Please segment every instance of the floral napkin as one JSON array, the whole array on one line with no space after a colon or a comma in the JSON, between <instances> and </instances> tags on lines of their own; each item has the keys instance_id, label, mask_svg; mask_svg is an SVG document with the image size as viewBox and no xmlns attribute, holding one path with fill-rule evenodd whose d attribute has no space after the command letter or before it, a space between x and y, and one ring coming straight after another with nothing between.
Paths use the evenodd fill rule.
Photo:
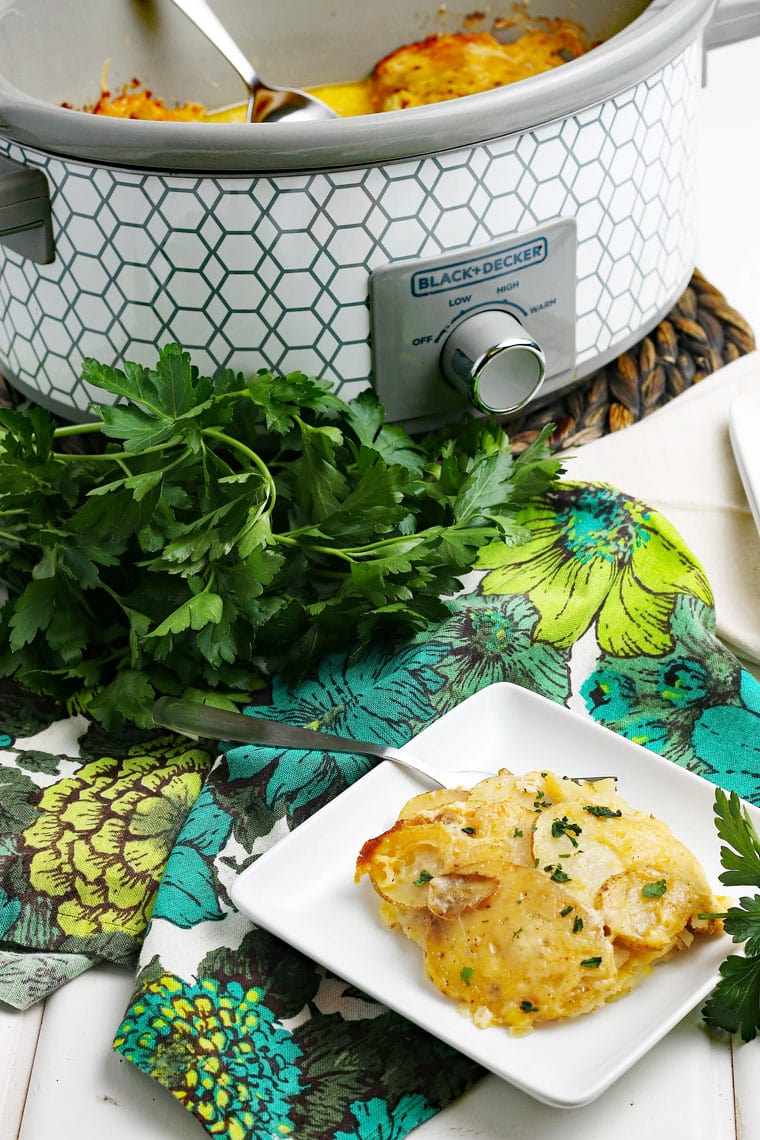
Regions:
<instances>
[{"instance_id":1,"label":"floral napkin","mask_svg":"<svg viewBox=\"0 0 760 1140\"><path fill-rule=\"evenodd\" d=\"M169 1090L213 1136L242 1140L298 1135L306 1140L399 1140L481 1076L479 1067L248 921L231 906L229 888L243 869L371 767L367 757L222 744L218 756L175 736L134 733L108 737L78 716L53 721L49 708L7 690L0 692L0 806L0 998L22 1006L99 959L137 965L134 994L121 1025L115 1027L115 1049ZM294 690L276 680L249 713L398 745L481 687L497 681L516 682L574 710L760 804L760 686L716 638L712 593L703 570L665 516L606 484L566 482L524 513L530 539L519 547L492 546L444 624L394 652L379 646L358 662L332 656Z\"/></svg>"}]
</instances>

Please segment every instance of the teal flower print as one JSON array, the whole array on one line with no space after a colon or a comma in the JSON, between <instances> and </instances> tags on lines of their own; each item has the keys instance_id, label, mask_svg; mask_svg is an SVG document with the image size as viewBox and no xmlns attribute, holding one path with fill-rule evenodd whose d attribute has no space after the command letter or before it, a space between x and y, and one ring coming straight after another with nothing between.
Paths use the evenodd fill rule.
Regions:
<instances>
[{"instance_id":1,"label":"teal flower print","mask_svg":"<svg viewBox=\"0 0 760 1140\"><path fill-rule=\"evenodd\" d=\"M21 903L18 899L10 898L4 890L0 889L0 938L5 938L18 919L21 913Z\"/></svg>"},{"instance_id":2,"label":"teal flower print","mask_svg":"<svg viewBox=\"0 0 760 1140\"><path fill-rule=\"evenodd\" d=\"M224 846L232 830L234 820L217 805L213 789L206 783L192 807L170 856L160 884L151 918L163 918L181 928L189 929L203 921L219 921L225 917L218 903L219 888L211 860Z\"/></svg>"},{"instance_id":3,"label":"teal flower print","mask_svg":"<svg viewBox=\"0 0 760 1140\"><path fill-rule=\"evenodd\" d=\"M667 725L662 719L644 710L639 701L639 690L631 673L630 659L618 672L619 661L609 668L600 665L581 688L581 693L593 718L622 736L659 754L667 753L669 739Z\"/></svg>"},{"instance_id":4,"label":"teal flower print","mask_svg":"<svg viewBox=\"0 0 760 1140\"><path fill-rule=\"evenodd\" d=\"M392 1112L385 1100L376 1097L364 1102L359 1101L351 1103L351 1110L357 1121L357 1129L349 1133L341 1131L335 1133L335 1140L401 1140L416 1127L434 1115L436 1111L421 1094L410 1094L402 1097Z\"/></svg>"},{"instance_id":5,"label":"teal flower print","mask_svg":"<svg viewBox=\"0 0 760 1140\"><path fill-rule=\"evenodd\" d=\"M581 694L592 717L614 731L710 779L717 779L724 764L718 760L715 747L696 747L695 729L708 710L736 704L742 670L738 662L719 645L713 633L713 610L694 598L683 596L676 600L670 625L674 649L658 657L617 658L610 654L602 654L593 672L581 686Z\"/></svg>"},{"instance_id":6,"label":"teal flower print","mask_svg":"<svg viewBox=\"0 0 760 1140\"><path fill-rule=\"evenodd\" d=\"M395 654L377 651L349 664L343 657L331 655L323 661L316 675L291 690L278 678L272 686L272 704L249 707L248 713L355 738L398 744L406 743L418 726L428 723L436 714L432 698L445 679L435 670L447 647L431 642L411 646ZM244 746L234 746L226 754L231 779L245 779L274 765L265 790L266 805L273 810L284 802L292 814L314 808L323 797L337 793L367 771L374 762L356 754L325 753L322 749L308 752Z\"/></svg>"},{"instance_id":7,"label":"teal flower print","mask_svg":"<svg viewBox=\"0 0 760 1140\"><path fill-rule=\"evenodd\" d=\"M741 705L723 705L705 708L692 732L695 755L718 774L721 785L760 805L760 701L760 684L748 673L743 671L739 691Z\"/></svg>"},{"instance_id":8,"label":"teal flower print","mask_svg":"<svg viewBox=\"0 0 760 1140\"><path fill-rule=\"evenodd\" d=\"M134 1001L113 1042L116 1050L167 1088L213 1135L228 1140L265 1140L292 1135L291 1105L302 1090L300 1066L301 1050L266 1006L261 989L207 978L191 984L167 972L145 983L141 997Z\"/></svg>"},{"instance_id":9,"label":"teal flower print","mask_svg":"<svg viewBox=\"0 0 760 1140\"><path fill-rule=\"evenodd\" d=\"M570 694L569 651L534 639L540 616L529 600L523 597L508 598L491 596L484 598L470 598L452 604L455 611L438 636L448 651L436 667L446 678L446 685L434 698L436 705L444 710L489 684L507 681L539 692L560 703L565 703Z\"/></svg>"}]
</instances>

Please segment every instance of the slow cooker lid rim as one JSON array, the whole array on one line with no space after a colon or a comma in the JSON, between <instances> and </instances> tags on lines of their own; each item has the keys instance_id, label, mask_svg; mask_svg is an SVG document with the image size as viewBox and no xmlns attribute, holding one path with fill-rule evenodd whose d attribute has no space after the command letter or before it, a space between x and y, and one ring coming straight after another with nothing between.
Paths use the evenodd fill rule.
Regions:
<instances>
[{"instance_id":1,"label":"slow cooker lid rim","mask_svg":"<svg viewBox=\"0 0 760 1140\"><path fill-rule=\"evenodd\" d=\"M637 19L594 51L555 70L510 86L424 107L306 126L287 124L263 126L267 145L252 153L243 144L248 127L229 123L217 129L206 124L154 122L91 116L28 97L0 78L0 130L8 140L58 157L127 170L149 170L163 173L238 175L296 174L328 169L352 169L448 152L534 129L585 110L656 74L702 33L717 0L655 0Z\"/></svg>"}]
</instances>

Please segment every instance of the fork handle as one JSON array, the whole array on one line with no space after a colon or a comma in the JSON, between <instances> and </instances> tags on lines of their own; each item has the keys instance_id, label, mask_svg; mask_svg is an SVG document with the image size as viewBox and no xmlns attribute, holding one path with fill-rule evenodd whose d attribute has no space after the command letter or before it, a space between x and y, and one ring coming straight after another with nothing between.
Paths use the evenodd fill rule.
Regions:
<instances>
[{"instance_id":1,"label":"fork handle","mask_svg":"<svg viewBox=\"0 0 760 1140\"><path fill-rule=\"evenodd\" d=\"M382 758L397 759L396 750L382 744L349 739L316 730L218 708L178 698L162 697L153 706L152 715L155 724L183 733L199 737L309 750L318 750L366 754Z\"/></svg>"}]
</instances>

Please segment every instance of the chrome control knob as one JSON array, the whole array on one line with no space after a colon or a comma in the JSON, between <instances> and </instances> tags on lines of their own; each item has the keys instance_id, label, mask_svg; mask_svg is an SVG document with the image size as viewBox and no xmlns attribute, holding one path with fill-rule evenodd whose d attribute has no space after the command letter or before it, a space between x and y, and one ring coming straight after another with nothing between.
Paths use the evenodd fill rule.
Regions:
<instances>
[{"instance_id":1,"label":"chrome control knob","mask_svg":"<svg viewBox=\"0 0 760 1140\"><path fill-rule=\"evenodd\" d=\"M521 323L506 310L488 309L479 311L461 320L448 336L441 350L439 363L442 373L449 383L465 393L471 404L480 411L491 414L504 414L519 409L538 393L544 379L546 363L543 351Z\"/></svg>"}]
</instances>

